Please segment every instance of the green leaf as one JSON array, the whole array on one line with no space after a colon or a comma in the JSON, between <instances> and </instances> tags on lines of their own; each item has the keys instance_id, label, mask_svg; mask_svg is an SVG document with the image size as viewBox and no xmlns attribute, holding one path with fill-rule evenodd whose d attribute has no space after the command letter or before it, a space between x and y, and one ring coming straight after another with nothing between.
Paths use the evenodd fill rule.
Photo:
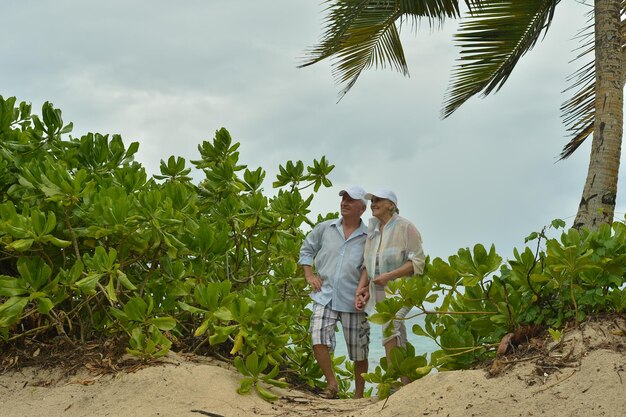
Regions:
<instances>
[{"instance_id":1,"label":"green leaf","mask_svg":"<svg viewBox=\"0 0 626 417\"><path fill-rule=\"evenodd\" d=\"M281 388L285 388L289 386L289 385L286 381L273 379L274 378L263 378L263 381L277 387Z\"/></svg>"},{"instance_id":2,"label":"green leaf","mask_svg":"<svg viewBox=\"0 0 626 417\"><path fill-rule=\"evenodd\" d=\"M565 221L564 221L560 219L555 219L551 222L551 226L556 229L561 228L565 228L566 224Z\"/></svg>"},{"instance_id":3,"label":"green leaf","mask_svg":"<svg viewBox=\"0 0 626 417\"><path fill-rule=\"evenodd\" d=\"M554 329L552 328L548 328L548 331L551 337L554 341L558 343L561 340L563 333L561 330Z\"/></svg>"},{"instance_id":4,"label":"green leaf","mask_svg":"<svg viewBox=\"0 0 626 417\"><path fill-rule=\"evenodd\" d=\"M104 277L104 274L99 273L97 274L92 274L76 282L75 285L84 293L88 294L92 294L95 292L95 288L100 278Z\"/></svg>"},{"instance_id":5,"label":"green leaf","mask_svg":"<svg viewBox=\"0 0 626 417\"><path fill-rule=\"evenodd\" d=\"M463 277L462 282L463 286L468 287L472 287L478 285L478 283L482 281L482 277L480 276L470 276L468 277Z\"/></svg>"},{"instance_id":6,"label":"green leaf","mask_svg":"<svg viewBox=\"0 0 626 417\"><path fill-rule=\"evenodd\" d=\"M29 259L25 258L20 258L17 263L17 268L22 278L33 290L37 291L47 284L51 274L51 268L40 258Z\"/></svg>"},{"instance_id":7,"label":"green leaf","mask_svg":"<svg viewBox=\"0 0 626 417\"><path fill-rule=\"evenodd\" d=\"M528 243L530 241L537 239L539 237L539 233L535 232L532 232L531 234L524 239L524 243Z\"/></svg>"},{"instance_id":8,"label":"green leaf","mask_svg":"<svg viewBox=\"0 0 626 417\"><path fill-rule=\"evenodd\" d=\"M229 326L215 326L214 331L216 332L208 338L211 345L221 344L226 341L229 337L238 327L237 325L233 325ZM207 322L209 322L209 319L207 319Z\"/></svg>"},{"instance_id":9,"label":"green leaf","mask_svg":"<svg viewBox=\"0 0 626 417\"><path fill-rule=\"evenodd\" d=\"M535 283L541 283L550 281L552 279L548 276L543 274L536 274L534 273L530 275L530 277L531 281Z\"/></svg>"},{"instance_id":10,"label":"green leaf","mask_svg":"<svg viewBox=\"0 0 626 417\"><path fill-rule=\"evenodd\" d=\"M414 324L412 327L412 332L417 335L419 336L423 336L427 337L429 336L419 324Z\"/></svg>"},{"instance_id":11,"label":"green leaf","mask_svg":"<svg viewBox=\"0 0 626 417\"><path fill-rule=\"evenodd\" d=\"M62 240L55 237L51 235L46 235L48 236L44 236L39 240L44 243L50 243L54 246L58 247L63 248L67 247L71 245L71 242L66 240Z\"/></svg>"},{"instance_id":12,"label":"green leaf","mask_svg":"<svg viewBox=\"0 0 626 417\"><path fill-rule=\"evenodd\" d=\"M261 397L262 398L267 401L270 402L276 401L279 397L262 387L258 384L255 385L257 391Z\"/></svg>"},{"instance_id":13,"label":"green leaf","mask_svg":"<svg viewBox=\"0 0 626 417\"><path fill-rule=\"evenodd\" d=\"M3 303L0 307L0 327L5 327L14 323L18 321L23 310L28 302L28 297L11 297Z\"/></svg>"},{"instance_id":14,"label":"green leaf","mask_svg":"<svg viewBox=\"0 0 626 417\"><path fill-rule=\"evenodd\" d=\"M138 297L134 297L127 302L124 306L124 311L130 320L138 322L144 322L146 318L148 307L146 303L143 299Z\"/></svg>"},{"instance_id":15,"label":"green leaf","mask_svg":"<svg viewBox=\"0 0 626 417\"><path fill-rule=\"evenodd\" d=\"M48 314L50 310L52 310L54 306L53 302L48 298L46 297L39 297L36 299L37 305L37 309L39 313L46 315Z\"/></svg>"},{"instance_id":16,"label":"green leaf","mask_svg":"<svg viewBox=\"0 0 626 417\"><path fill-rule=\"evenodd\" d=\"M236 356L234 360L234 362L235 366L239 373L243 375L249 376L251 375L245 365L242 357L240 356Z\"/></svg>"},{"instance_id":17,"label":"green leaf","mask_svg":"<svg viewBox=\"0 0 626 417\"><path fill-rule=\"evenodd\" d=\"M106 294L109 300L113 302L117 302L118 300L115 289L114 284L113 277L109 277L109 279L108 283L105 288L106 290Z\"/></svg>"},{"instance_id":18,"label":"green leaf","mask_svg":"<svg viewBox=\"0 0 626 417\"><path fill-rule=\"evenodd\" d=\"M12 250L19 252L23 252L30 249L31 248L33 243L34 243L34 239L18 239L5 246L7 249Z\"/></svg>"},{"instance_id":19,"label":"green leaf","mask_svg":"<svg viewBox=\"0 0 626 417\"><path fill-rule=\"evenodd\" d=\"M126 289L131 290L136 290L137 288L130 281L125 273L119 270L116 271L116 272L118 280L119 280Z\"/></svg>"},{"instance_id":20,"label":"green leaf","mask_svg":"<svg viewBox=\"0 0 626 417\"><path fill-rule=\"evenodd\" d=\"M148 303L147 307L145 311L145 315L151 315L154 307L154 299L148 295L147 298L148 299ZM142 298L141 300L143 301Z\"/></svg>"},{"instance_id":21,"label":"green leaf","mask_svg":"<svg viewBox=\"0 0 626 417\"><path fill-rule=\"evenodd\" d=\"M455 286L460 278L459 272L446 263L440 258L435 258L430 266L428 270L428 275L431 279L437 283L450 286Z\"/></svg>"},{"instance_id":22,"label":"green leaf","mask_svg":"<svg viewBox=\"0 0 626 417\"><path fill-rule=\"evenodd\" d=\"M386 313L377 313L373 314L368 317L369 321L373 322L373 323L382 325L383 324L390 322L395 316L394 314L388 313L384 312Z\"/></svg>"},{"instance_id":23,"label":"green leaf","mask_svg":"<svg viewBox=\"0 0 626 417\"><path fill-rule=\"evenodd\" d=\"M211 319L205 319L197 329L195 331L193 336L198 337L202 335L206 332L208 328L211 323ZM212 346L215 343L211 343Z\"/></svg>"},{"instance_id":24,"label":"green leaf","mask_svg":"<svg viewBox=\"0 0 626 417\"><path fill-rule=\"evenodd\" d=\"M123 311L119 309L114 307L110 307L109 310L109 311L114 317L123 322L124 322L128 321L128 317L126 315Z\"/></svg>"},{"instance_id":25,"label":"green leaf","mask_svg":"<svg viewBox=\"0 0 626 417\"><path fill-rule=\"evenodd\" d=\"M142 351L146 348L146 338L143 333L141 328L137 326L132 329L131 334L130 343L133 348L137 350Z\"/></svg>"},{"instance_id":26,"label":"green leaf","mask_svg":"<svg viewBox=\"0 0 626 417\"><path fill-rule=\"evenodd\" d=\"M245 377L247 378L243 378L240 382L240 385L237 391L240 394L247 394L249 393L254 382L254 379L249 377Z\"/></svg>"},{"instance_id":27,"label":"green leaf","mask_svg":"<svg viewBox=\"0 0 626 417\"><path fill-rule=\"evenodd\" d=\"M25 284L26 284L23 280L19 280L15 278L7 276L0 276L0 296L9 297L23 295L28 293L28 289Z\"/></svg>"},{"instance_id":28,"label":"green leaf","mask_svg":"<svg viewBox=\"0 0 626 417\"><path fill-rule=\"evenodd\" d=\"M160 330L167 331L174 329L176 326L176 321L174 318L170 317L160 317L156 318L153 318L149 321Z\"/></svg>"},{"instance_id":29,"label":"green leaf","mask_svg":"<svg viewBox=\"0 0 626 417\"><path fill-rule=\"evenodd\" d=\"M418 378L421 378L429 374L433 368L432 366L424 366L415 369L415 372Z\"/></svg>"},{"instance_id":30,"label":"green leaf","mask_svg":"<svg viewBox=\"0 0 626 417\"><path fill-rule=\"evenodd\" d=\"M272 379L274 378L278 375L279 371L279 367L276 365L275 365L270 372L263 377L265 379Z\"/></svg>"},{"instance_id":31,"label":"green leaf","mask_svg":"<svg viewBox=\"0 0 626 417\"><path fill-rule=\"evenodd\" d=\"M179 301L178 304L181 309L185 311L189 312L193 314L203 314L207 313L207 311L190 305L186 303Z\"/></svg>"},{"instance_id":32,"label":"green leaf","mask_svg":"<svg viewBox=\"0 0 626 417\"><path fill-rule=\"evenodd\" d=\"M259 368L259 358L256 352L252 352L251 354L247 356L245 361L246 367L250 373L254 376L255 375L259 375L263 370Z\"/></svg>"},{"instance_id":33,"label":"green leaf","mask_svg":"<svg viewBox=\"0 0 626 417\"><path fill-rule=\"evenodd\" d=\"M232 313L228 308L224 307L220 307L217 311L214 312L214 316L219 319L223 321L230 321L234 319L234 317Z\"/></svg>"},{"instance_id":34,"label":"green leaf","mask_svg":"<svg viewBox=\"0 0 626 417\"><path fill-rule=\"evenodd\" d=\"M391 392L391 385L392 384L384 382L386 383L379 383L377 386L379 399L383 399L388 398Z\"/></svg>"}]
</instances>

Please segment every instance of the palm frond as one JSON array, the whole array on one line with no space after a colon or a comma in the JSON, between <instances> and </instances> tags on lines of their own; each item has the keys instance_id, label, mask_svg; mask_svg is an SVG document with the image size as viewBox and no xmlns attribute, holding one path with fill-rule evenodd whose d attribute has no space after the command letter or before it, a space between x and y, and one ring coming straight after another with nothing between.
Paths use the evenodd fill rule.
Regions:
<instances>
[{"instance_id":1,"label":"palm frond","mask_svg":"<svg viewBox=\"0 0 626 417\"><path fill-rule=\"evenodd\" d=\"M585 64L568 79L574 83L565 91L578 88L573 97L565 102L561 107L562 116L568 132L571 138L561 152L559 160L566 159L574 153L594 131L595 119L595 85L596 79L595 75L594 36L594 13L592 8L589 13L589 23L579 34L582 44L582 52L574 59L577 60L592 55ZM626 13L626 1L622 1L622 21L620 31L622 42L622 49L626 54L626 21L624 17Z\"/></svg>"},{"instance_id":2,"label":"palm frond","mask_svg":"<svg viewBox=\"0 0 626 417\"><path fill-rule=\"evenodd\" d=\"M562 105L560 109L566 130L571 137L570 141L566 144L561 152L559 160L566 159L574 153L589 135L593 134L595 115L595 85L596 79L595 75L594 14L592 7L588 14L588 24L579 33L577 37L581 42L580 52L574 61L586 58L586 63L567 79L572 83L564 92L577 89L573 96Z\"/></svg>"},{"instance_id":3,"label":"palm frond","mask_svg":"<svg viewBox=\"0 0 626 417\"><path fill-rule=\"evenodd\" d=\"M498 91L508 78L520 58L535 46L537 41L547 32L553 17L555 8L560 0L486 0L467 14L468 18L461 23L459 31L455 36L461 49L460 63L453 68L452 83L447 93L442 114L444 118L449 116L471 97L481 92L486 96L493 91Z\"/></svg>"},{"instance_id":4,"label":"palm frond","mask_svg":"<svg viewBox=\"0 0 626 417\"><path fill-rule=\"evenodd\" d=\"M413 24L418 24L421 19L426 19L431 27L440 26L444 23L446 18L459 18L461 15L458 0L399 0L399 6L404 16L410 18ZM465 0L466 4L469 10L480 7L480 4L486 0Z\"/></svg>"},{"instance_id":5,"label":"palm frond","mask_svg":"<svg viewBox=\"0 0 626 417\"><path fill-rule=\"evenodd\" d=\"M380 9L375 10L369 9L362 13L362 18L355 22L350 29L350 38L342 45L342 49L335 54L334 61L333 76L339 84L347 83L339 94L340 98L344 96L356 82L363 70L371 67L380 68L391 66L404 75L408 76L408 68L397 28L395 22L399 16L397 10L390 8L386 10Z\"/></svg>"},{"instance_id":6,"label":"palm frond","mask_svg":"<svg viewBox=\"0 0 626 417\"><path fill-rule=\"evenodd\" d=\"M431 26L438 22L443 22L446 18L459 16L458 0L327 0L328 6L326 10L328 14L325 20L325 31L319 44L304 53L309 57L300 67L311 65L327 58L333 58L333 74L337 82L346 85L339 94L340 98L352 88L363 70L373 67L378 68L390 67L408 76L408 69L396 22L411 17L416 24L419 19L427 19ZM471 4L481 0L465 0Z\"/></svg>"}]
</instances>

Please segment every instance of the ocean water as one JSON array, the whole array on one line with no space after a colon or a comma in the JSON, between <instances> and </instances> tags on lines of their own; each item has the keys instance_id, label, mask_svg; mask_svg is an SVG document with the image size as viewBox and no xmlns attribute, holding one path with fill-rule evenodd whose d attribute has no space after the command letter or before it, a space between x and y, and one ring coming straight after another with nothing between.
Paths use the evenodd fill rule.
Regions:
<instances>
[{"instance_id":1,"label":"ocean water","mask_svg":"<svg viewBox=\"0 0 626 417\"><path fill-rule=\"evenodd\" d=\"M415 335L412 331L413 324L424 324L424 316L419 316L406 320L408 342L414 346L416 355L420 355L425 353L429 354L438 349L437 345L432 339L422 336ZM385 357L385 351L382 342L382 326L377 324L371 323L370 346L368 358L369 360L369 371L372 372L380 364L380 359ZM334 356L345 356L348 361L346 345L341 327L339 324L339 330L336 334L336 346ZM408 314L409 316L416 311L414 310Z\"/></svg>"}]
</instances>

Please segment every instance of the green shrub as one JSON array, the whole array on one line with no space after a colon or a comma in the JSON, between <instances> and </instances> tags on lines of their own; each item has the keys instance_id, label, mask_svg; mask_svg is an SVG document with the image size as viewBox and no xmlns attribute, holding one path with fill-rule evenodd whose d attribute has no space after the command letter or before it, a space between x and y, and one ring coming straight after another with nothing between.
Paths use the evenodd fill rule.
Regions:
<instances>
[{"instance_id":1,"label":"green shrub","mask_svg":"<svg viewBox=\"0 0 626 417\"><path fill-rule=\"evenodd\" d=\"M567 322L580 322L590 315L625 311L626 305L625 278L626 272L626 224L619 222L602 226L596 231L565 229L563 220L554 220L549 227L561 235L557 238L547 238L546 228L529 236L525 242L536 242L535 251L526 246L522 252L515 248L512 259L503 262L493 246L488 250L480 243L472 249L461 249L447 261L437 258L428 262L423 275L392 283L400 297L387 299L378 305L370 320L381 324L393 318L402 306L415 307L413 317L425 315L424 326L415 323L412 329L416 335L434 340L439 347L430 356L429 366L440 370L465 369L495 356L496 348L504 335L527 325L539 325L552 329L552 333ZM414 379L425 375L411 375L412 370L398 372L397 367L391 371L379 368L365 377L370 382L387 384L382 392L383 398L389 390L389 383L404 375Z\"/></svg>"},{"instance_id":2,"label":"green shrub","mask_svg":"<svg viewBox=\"0 0 626 417\"><path fill-rule=\"evenodd\" d=\"M260 380L276 385L277 372L294 373L305 371L317 376L317 367L295 355L307 341L308 299L297 263L303 233L300 226L314 222L306 217L315 191L331 185L328 175L334 167L323 158L306 168L301 161L285 163L272 187L278 189L274 196L265 196L262 188L266 173L262 168L251 169L239 163L238 145L224 128L217 131L213 140L198 145L199 159L191 162L205 177L195 185L185 159L172 156L160 163L160 174L149 178L144 168L133 159L139 144L124 145L120 136L89 133L79 138L71 137L72 124L64 124L60 110L45 102L41 118L31 114L31 105L0 97L0 334L4 345L20 343L26 336L43 342L59 336L81 342L122 335L128 352L146 360L165 355L172 346L188 351L199 349L237 363L248 375L241 389ZM306 198L300 191L311 186L313 192ZM267 398L271 398L260 385L256 389ZM267 371L270 377L258 376Z\"/></svg>"}]
</instances>

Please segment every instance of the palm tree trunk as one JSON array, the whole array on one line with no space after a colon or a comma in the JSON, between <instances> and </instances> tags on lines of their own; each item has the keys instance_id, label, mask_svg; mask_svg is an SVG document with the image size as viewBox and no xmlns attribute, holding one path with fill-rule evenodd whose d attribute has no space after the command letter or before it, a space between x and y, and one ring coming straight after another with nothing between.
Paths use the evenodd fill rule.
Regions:
<instances>
[{"instance_id":1,"label":"palm tree trunk","mask_svg":"<svg viewBox=\"0 0 626 417\"><path fill-rule=\"evenodd\" d=\"M622 55L620 30L621 16L621 0L596 0L594 8L595 16L595 72L596 76L595 107L595 120L591 153L587 177L582 197L573 227L580 229L584 227L594 231L603 223L612 223L615 207L623 128L623 82L624 66Z\"/></svg>"}]
</instances>

